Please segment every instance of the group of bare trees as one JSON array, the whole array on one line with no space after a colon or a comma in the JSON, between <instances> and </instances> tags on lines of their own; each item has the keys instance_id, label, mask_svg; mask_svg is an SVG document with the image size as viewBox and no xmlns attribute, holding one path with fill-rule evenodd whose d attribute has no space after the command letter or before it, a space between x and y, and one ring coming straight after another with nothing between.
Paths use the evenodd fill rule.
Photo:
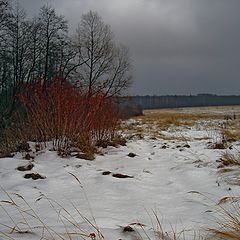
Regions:
<instances>
[{"instance_id":1,"label":"group of bare trees","mask_svg":"<svg viewBox=\"0 0 240 240\"><path fill-rule=\"evenodd\" d=\"M94 94L100 92L106 96L114 96L119 94L129 86L131 78L130 73L130 64L127 47L119 46L115 43L113 34L109 25L105 24L99 15L95 12L90 12L82 16L76 32L71 37L68 31L68 23L64 16L57 14L54 8L44 5L39 11L38 15L32 18L28 18L24 10L16 3L10 4L8 0L0 0L0 106L0 110L4 114L4 108L9 107L14 100L14 96L25 83L32 83L41 79L44 86L51 82L54 76L59 75L83 89L89 94Z\"/></svg>"}]
</instances>

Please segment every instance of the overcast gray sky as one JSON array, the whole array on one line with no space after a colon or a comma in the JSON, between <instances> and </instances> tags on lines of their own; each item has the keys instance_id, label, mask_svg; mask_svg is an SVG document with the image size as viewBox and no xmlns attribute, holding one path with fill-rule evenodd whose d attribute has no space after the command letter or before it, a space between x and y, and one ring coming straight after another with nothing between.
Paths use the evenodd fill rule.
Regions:
<instances>
[{"instance_id":1,"label":"overcast gray sky","mask_svg":"<svg viewBox=\"0 0 240 240\"><path fill-rule=\"evenodd\" d=\"M110 24L115 35L116 41L120 42L129 47L133 64L133 72L134 84L128 93L141 95L190 94L204 93L225 94L236 94L240 95L240 0L19 0L19 3L31 14L37 13L40 6L46 3L50 3L57 11L65 16L69 20L70 28L75 29L83 13L93 10L98 12L106 23Z\"/></svg>"}]
</instances>

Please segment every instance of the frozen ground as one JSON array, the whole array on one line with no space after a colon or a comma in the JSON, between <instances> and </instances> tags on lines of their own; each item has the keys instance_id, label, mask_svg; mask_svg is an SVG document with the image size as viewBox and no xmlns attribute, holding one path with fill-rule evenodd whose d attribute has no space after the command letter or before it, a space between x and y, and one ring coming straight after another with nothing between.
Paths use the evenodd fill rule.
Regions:
<instances>
[{"instance_id":1,"label":"frozen ground","mask_svg":"<svg viewBox=\"0 0 240 240\"><path fill-rule=\"evenodd\" d=\"M104 155L98 157L93 161L78 159L74 157L66 159L58 157L56 152L46 150L31 154L35 156L33 169L25 172L17 171L17 167L26 165L29 161L23 159L22 154L18 153L12 158L0 159L0 201L0 239L22 239L31 240L40 239L43 235L47 239L81 239L75 234L81 232L86 240L89 233L97 231L83 218L85 217L98 227L106 239L137 239L139 231L143 239L147 238L142 232L146 231L151 237L152 231L153 212L158 214L165 230L170 232L172 227L180 230L184 229L191 240L190 230L197 230L214 225L214 219L218 208L217 204L221 198L229 195L234 196L240 196L240 189L238 184L231 184L225 179L234 178L237 182L239 178L239 168L233 167L231 172L220 173L217 161L225 150L210 149L207 142L216 137L216 129L211 130L195 125L190 127L183 127L171 128L163 134L171 136L173 140L152 139L146 135L143 139L131 139L126 146L117 148L110 147L103 150ZM40 173L45 179L32 180L23 178L26 173ZM135 232L124 232L123 228L129 225L139 230ZM132 178L117 178L113 177L114 172L127 175ZM235 142L229 151L240 150L240 142ZM136 153L135 157L128 157L129 152ZM11 230L21 230L23 233L17 233ZM17 205L10 204L13 199ZM15 194L20 194L25 200L19 196Z\"/></svg>"}]
</instances>

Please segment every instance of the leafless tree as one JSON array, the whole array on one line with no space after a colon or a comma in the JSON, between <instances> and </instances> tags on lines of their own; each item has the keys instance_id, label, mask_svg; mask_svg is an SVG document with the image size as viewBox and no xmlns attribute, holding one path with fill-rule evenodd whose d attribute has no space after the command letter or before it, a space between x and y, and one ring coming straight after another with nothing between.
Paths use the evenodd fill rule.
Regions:
<instances>
[{"instance_id":1,"label":"leafless tree","mask_svg":"<svg viewBox=\"0 0 240 240\"><path fill-rule=\"evenodd\" d=\"M9 24L8 31L9 51L11 55L12 60L13 74L13 84L14 86L18 85L23 82L25 74L25 64L27 60L26 51L27 53L28 43L28 26L26 22L26 14L24 10L20 8L20 7L17 3L16 5L12 11L12 16L11 21L7 24Z\"/></svg>"},{"instance_id":2,"label":"leafless tree","mask_svg":"<svg viewBox=\"0 0 240 240\"><path fill-rule=\"evenodd\" d=\"M8 23L10 20L10 8L9 4L7 0L0 0L0 92L4 89L6 88L7 82L7 77L9 74L8 68L9 64L9 61L5 61L9 59L8 52L6 48L8 40L7 37L7 27Z\"/></svg>"},{"instance_id":3,"label":"leafless tree","mask_svg":"<svg viewBox=\"0 0 240 240\"><path fill-rule=\"evenodd\" d=\"M97 92L101 92L107 96L114 96L119 95L122 91L128 87L131 82L130 67L130 63L128 51L125 47L117 45L114 41L114 36L109 25L105 24L98 13L91 11L83 15L76 31L76 38L75 36L79 56L83 63L78 69L80 78L81 81L86 88L89 94L93 94Z\"/></svg>"},{"instance_id":4,"label":"leafless tree","mask_svg":"<svg viewBox=\"0 0 240 240\"><path fill-rule=\"evenodd\" d=\"M38 20L41 28L41 32L40 37L41 35L42 52L41 50L42 57L42 61L43 77L45 85L47 80L51 79L54 74L56 74L56 70L55 68L57 65L56 61L58 61L57 57L60 49L61 52L61 47L63 47L63 41L64 37L67 33L68 29L67 21L65 19L63 15L57 15L56 10L45 4L40 10L39 16Z\"/></svg>"},{"instance_id":5,"label":"leafless tree","mask_svg":"<svg viewBox=\"0 0 240 240\"><path fill-rule=\"evenodd\" d=\"M0 28L1 30L4 26L5 25L7 24L10 13L9 11L10 9L9 2L6 0L0 0Z\"/></svg>"}]
</instances>

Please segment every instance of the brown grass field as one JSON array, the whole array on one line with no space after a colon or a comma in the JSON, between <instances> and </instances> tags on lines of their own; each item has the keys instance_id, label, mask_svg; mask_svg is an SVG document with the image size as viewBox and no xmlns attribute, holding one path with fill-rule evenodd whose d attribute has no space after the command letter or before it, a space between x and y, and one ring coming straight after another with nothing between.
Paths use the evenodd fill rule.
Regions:
<instances>
[{"instance_id":1,"label":"brown grass field","mask_svg":"<svg viewBox=\"0 0 240 240\"><path fill-rule=\"evenodd\" d=\"M143 135L149 135L156 138L165 138L161 131L167 130L172 127L176 127L183 126L189 127L193 126L198 123L210 128L217 123L221 125L223 132L227 139L231 141L235 141L240 140L240 106L214 106L212 107L205 107L183 108L161 109L148 110L144 110L143 115L134 118L136 122L127 126L127 130L132 134Z\"/></svg>"}]
</instances>

